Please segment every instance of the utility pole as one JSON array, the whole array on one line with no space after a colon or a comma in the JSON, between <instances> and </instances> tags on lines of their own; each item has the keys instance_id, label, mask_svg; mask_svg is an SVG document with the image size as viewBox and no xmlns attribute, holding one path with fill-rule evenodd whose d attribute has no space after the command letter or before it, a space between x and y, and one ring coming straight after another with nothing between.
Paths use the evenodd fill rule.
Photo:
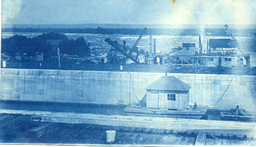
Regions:
<instances>
[{"instance_id":1,"label":"utility pole","mask_svg":"<svg viewBox=\"0 0 256 147\"><path fill-rule=\"evenodd\" d=\"M58 58L59 68L61 68L60 59L60 52L58 47L57 50Z\"/></svg>"},{"instance_id":2,"label":"utility pole","mask_svg":"<svg viewBox=\"0 0 256 147\"><path fill-rule=\"evenodd\" d=\"M130 75L129 88L129 105L131 105L131 83L132 85L131 81L132 83L131 78L131 73L129 73Z\"/></svg>"},{"instance_id":3,"label":"utility pole","mask_svg":"<svg viewBox=\"0 0 256 147\"><path fill-rule=\"evenodd\" d=\"M152 35L150 35L150 56L152 56L152 47L153 49L152 40Z\"/></svg>"}]
</instances>

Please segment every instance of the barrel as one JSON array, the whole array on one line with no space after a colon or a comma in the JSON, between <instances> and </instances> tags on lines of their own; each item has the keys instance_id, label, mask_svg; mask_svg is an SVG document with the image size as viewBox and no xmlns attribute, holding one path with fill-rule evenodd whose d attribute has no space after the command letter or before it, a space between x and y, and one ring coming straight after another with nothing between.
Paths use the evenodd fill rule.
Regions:
<instances>
[{"instance_id":1,"label":"barrel","mask_svg":"<svg viewBox=\"0 0 256 147\"><path fill-rule=\"evenodd\" d=\"M116 131L114 130L107 130L106 133L106 140L108 143L113 142L115 141Z\"/></svg>"},{"instance_id":2,"label":"barrel","mask_svg":"<svg viewBox=\"0 0 256 147\"><path fill-rule=\"evenodd\" d=\"M6 66L6 61L3 61L2 64L3 68L7 67Z\"/></svg>"}]
</instances>

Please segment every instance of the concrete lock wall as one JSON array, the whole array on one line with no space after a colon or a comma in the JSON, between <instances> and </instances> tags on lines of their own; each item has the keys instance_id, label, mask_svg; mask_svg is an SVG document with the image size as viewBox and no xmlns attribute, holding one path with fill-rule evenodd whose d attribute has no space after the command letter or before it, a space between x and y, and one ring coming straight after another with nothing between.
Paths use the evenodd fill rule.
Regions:
<instances>
[{"instance_id":1,"label":"concrete lock wall","mask_svg":"<svg viewBox=\"0 0 256 147\"><path fill-rule=\"evenodd\" d=\"M125 72L95 71L63 70L53 70L19 69L1 69L1 100L35 101L78 103L112 104L123 104L127 105L142 99L146 92L145 88L160 77L166 75L163 73L131 73ZM238 103L242 109L243 108L251 110L255 110L256 98L255 86L256 76L245 76L223 75L185 74L168 73L168 76L174 76L184 82L191 86L189 94L189 103L196 103L204 105L212 105L225 93L223 97L219 102L216 107L223 109L228 108L234 108ZM227 88L232 78L233 79L228 89Z\"/></svg>"},{"instance_id":2,"label":"concrete lock wall","mask_svg":"<svg viewBox=\"0 0 256 147\"><path fill-rule=\"evenodd\" d=\"M248 110L255 111L256 99L256 93L255 88L256 76L250 76L242 75L244 76L226 75L211 75L195 74L185 75L179 74L180 75L171 74L183 81L191 86L190 93L189 92L190 99L190 103L196 102L199 104L208 105L212 105L218 101L222 97L216 106L221 109L230 108L234 108L238 104L243 108Z\"/></svg>"}]
</instances>

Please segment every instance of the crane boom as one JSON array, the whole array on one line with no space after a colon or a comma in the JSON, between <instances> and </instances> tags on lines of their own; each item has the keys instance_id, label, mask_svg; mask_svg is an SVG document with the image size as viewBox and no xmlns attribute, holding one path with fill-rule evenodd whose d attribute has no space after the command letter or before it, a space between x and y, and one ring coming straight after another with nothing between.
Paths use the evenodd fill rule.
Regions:
<instances>
[{"instance_id":1,"label":"crane boom","mask_svg":"<svg viewBox=\"0 0 256 147\"><path fill-rule=\"evenodd\" d=\"M143 31L141 33L139 37L132 47L132 51L133 50L136 48L140 41L142 37L146 32L147 28L145 27Z\"/></svg>"},{"instance_id":2,"label":"crane boom","mask_svg":"<svg viewBox=\"0 0 256 147\"><path fill-rule=\"evenodd\" d=\"M115 48L117 50L123 54L128 58L135 62L135 63L139 64L139 62L135 59L129 54L128 54L124 51L125 47L119 44L115 41L110 40L112 39L107 38L106 40L105 38L105 42L109 43L109 44ZM127 45L126 47L129 49Z\"/></svg>"},{"instance_id":3,"label":"crane boom","mask_svg":"<svg viewBox=\"0 0 256 147\"><path fill-rule=\"evenodd\" d=\"M125 56L122 61L124 63L126 63L128 59L130 59L136 63L139 64L140 62L138 61L138 57L140 53L138 50L137 46L139 43L142 37L145 33L147 29L146 26L141 33L139 37L136 41L132 47L132 48L127 47L129 46L124 45L124 46L119 44L115 41L113 41L110 39L109 38L105 39L105 42L109 43L112 46L117 50L121 52L121 53L125 55ZM136 56L133 55L136 54Z\"/></svg>"},{"instance_id":4,"label":"crane boom","mask_svg":"<svg viewBox=\"0 0 256 147\"><path fill-rule=\"evenodd\" d=\"M237 45L238 48L241 54L244 54L242 52L239 44L235 37L233 36L232 32L229 28L227 24L225 25L227 33L232 39L236 41Z\"/></svg>"}]
</instances>

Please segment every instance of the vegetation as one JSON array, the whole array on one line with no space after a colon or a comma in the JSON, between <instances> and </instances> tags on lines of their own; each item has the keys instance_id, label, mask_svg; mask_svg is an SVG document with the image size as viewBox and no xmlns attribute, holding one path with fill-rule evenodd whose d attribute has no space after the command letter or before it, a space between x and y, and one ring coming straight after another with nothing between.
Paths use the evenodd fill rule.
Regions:
<instances>
[{"instance_id":1,"label":"vegetation","mask_svg":"<svg viewBox=\"0 0 256 147\"><path fill-rule=\"evenodd\" d=\"M93 28L22 28L14 27L12 28L3 28L2 31L5 32L52 32L61 33L80 33L99 34L115 34L134 35L139 35L143 29L144 28L105 28L101 27ZM197 29L180 29L172 28L174 29L160 28L148 28L146 34L147 35L165 35L178 36L182 35L186 36L187 35L192 36L190 35L195 36L199 35L199 34Z\"/></svg>"},{"instance_id":2,"label":"vegetation","mask_svg":"<svg viewBox=\"0 0 256 147\"><path fill-rule=\"evenodd\" d=\"M105 28L101 27L93 28L80 28L82 27L73 28L57 27L59 28L53 27L14 27L12 28L2 28L2 32L45 32L66 33L79 33L100 34L116 34L135 35L139 35L143 29L144 28ZM180 36L196 36L201 35L202 32L199 32L198 28L192 28L148 28L146 34L147 35L161 35ZM218 28L205 28L204 31L205 35L209 36L229 36L226 31L223 24L222 28L216 27ZM249 28L246 28L242 29L232 29L232 32L237 36L256 36L256 32L255 29Z\"/></svg>"},{"instance_id":3,"label":"vegetation","mask_svg":"<svg viewBox=\"0 0 256 147\"><path fill-rule=\"evenodd\" d=\"M90 44L83 38L79 38L75 40L69 40L65 35L57 33L42 33L44 34L34 37L30 38L20 35L16 35L6 39L2 39L2 46L1 53L4 53L12 57L14 57L18 55L23 55L35 57L36 56L36 52L43 52L44 56L44 59L49 59L52 57L57 55L57 50L55 49L58 47L60 48L61 54L73 55L82 56L89 56L90 54L90 50L89 46ZM56 48L52 47L54 46L47 40L59 40L59 43L58 43Z\"/></svg>"},{"instance_id":4,"label":"vegetation","mask_svg":"<svg viewBox=\"0 0 256 147\"><path fill-rule=\"evenodd\" d=\"M59 45L61 55L62 54L74 55L79 56L89 56L90 54L90 47L89 49L90 44L82 37L80 37L75 40L71 39L72 40L64 39Z\"/></svg>"}]
</instances>

